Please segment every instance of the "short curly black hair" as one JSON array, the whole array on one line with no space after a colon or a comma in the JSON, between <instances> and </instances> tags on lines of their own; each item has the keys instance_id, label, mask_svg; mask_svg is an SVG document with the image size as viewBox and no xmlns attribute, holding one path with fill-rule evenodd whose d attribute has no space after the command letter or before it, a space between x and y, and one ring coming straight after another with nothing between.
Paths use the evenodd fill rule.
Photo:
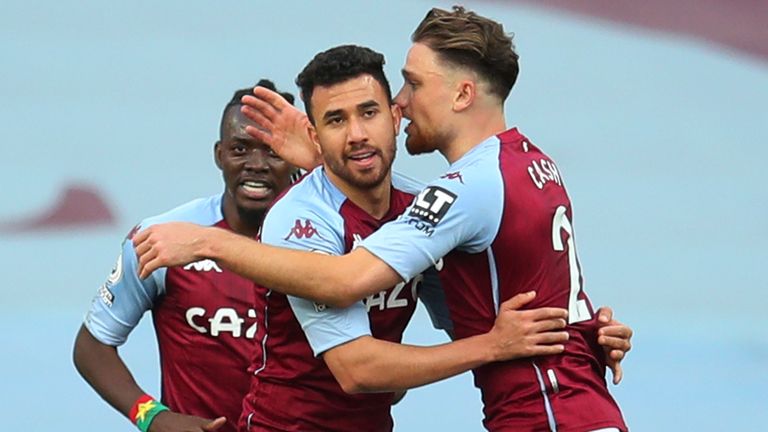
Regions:
<instances>
[{"instance_id":1,"label":"short curly black hair","mask_svg":"<svg viewBox=\"0 0 768 432\"><path fill-rule=\"evenodd\" d=\"M300 90L305 106L305 110L310 121L315 123L311 110L311 96L316 86L328 86L341 83L364 74L371 75L384 89L390 104L392 100L391 88L383 70L385 60L383 55L366 47L354 45L342 45L327 50L318 54L310 61L296 78L296 83Z\"/></svg>"},{"instance_id":2,"label":"short curly black hair","mask_svg":"<svg viewBox=\"0 0 768 432\"><path fill-rule=\"evenodd\" d=\"M235 107L242 105L241 99L244 95L253 95L253 87L236 90L230 100L224 108L222 114L220 125L220 136L223 136L223 131L224 129L226 116L229 109ZM293 94L286 92L278 92L275 85L271 80L266 79L262 79L254 86L259 87L263 87L278 93L291 104L294 104L294 98Z\"/></svg>"}]
</instances>

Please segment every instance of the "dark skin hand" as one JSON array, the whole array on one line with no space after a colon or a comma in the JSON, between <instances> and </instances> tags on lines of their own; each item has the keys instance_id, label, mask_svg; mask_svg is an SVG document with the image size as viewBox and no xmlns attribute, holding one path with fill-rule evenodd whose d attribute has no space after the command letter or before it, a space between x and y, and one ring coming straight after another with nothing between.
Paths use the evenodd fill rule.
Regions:
<instances>
[{"instance_id":1,"label":"dark skin hand","mask_svg":"<svg viewBox=\"0 0 768 432\"><path fill-rule=\"evenodd\" d=\"M213 420L206 419L199 417L176 413L171 411L165 411L158 414L151 423L149 430L151 432L210 432L218 430L225 425L226 420L223 416Z\"/></svg>"},{"instance_id":2,"label":"dark skin hand","mask_svg":"<svg viewBox=\"0 0 768 432\"><path fill-rule=\"evenodd\" d=\"M103 344L93 337L85 327L81 326L76 339L73 354L74 364L81 375L101 397L113 407L127 417L131 408L137 399L145 393L138 385L119 355L115 347ZM213 420L167 411L158 414L150 425L149 432L207 432L219 430L226 422L226 418L222 417Z\"/></svg>"}]
</instances>

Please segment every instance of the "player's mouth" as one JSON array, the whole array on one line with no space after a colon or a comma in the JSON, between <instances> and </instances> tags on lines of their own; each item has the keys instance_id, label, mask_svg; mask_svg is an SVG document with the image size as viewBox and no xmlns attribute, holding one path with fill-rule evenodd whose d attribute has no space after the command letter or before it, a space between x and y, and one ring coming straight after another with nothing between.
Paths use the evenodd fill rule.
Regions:
<instances>
[{"instance_id":1,"label":"player's mouth","mask_svg":"<svg viewBox=\"0 0 768 432\"><path fill-rule=\"evenodd\" d=\"M264 199L272 195L273 188L271 184L265 181L259 180L245 180L238 185L238 189L248 198L256 200Z\"/></svg>"},{"instance_id":2,"label":"player's mouth","mask_svg":"<svg viewBox=\"0 0 768 432\"><path fill-rule=\"evenodd\" d=\"M374 150L369 150L367 149L363 151L357 151L351 154L347 158L357 167L362 169L366 169L371 167L375 162L378 155L378 152Z\"/></svg>"}]
</instances>

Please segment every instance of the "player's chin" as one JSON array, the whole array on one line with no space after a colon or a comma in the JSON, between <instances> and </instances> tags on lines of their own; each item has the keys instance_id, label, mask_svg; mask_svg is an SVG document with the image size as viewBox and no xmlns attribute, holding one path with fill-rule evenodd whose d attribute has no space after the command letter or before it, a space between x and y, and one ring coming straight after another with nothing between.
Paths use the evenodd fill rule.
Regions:
<instances>
[{"instance_id":1,"label":"player's chin","mask_svg":"<svg viewBox=\"0 0 768 432\"><path fill-rule=\"evenodd\" d=\"M257 199L245 197L239 197L236 201L238 212L242 215L253 215L260 218L269 208L274 198L271 194L263 198Z\"/></svg>"},{"instance_id":2,"label":"player's chin","mask_svg":"<svg viewBox=\"0 0 768 432\"><path fill-rule=\"evenodd\" d=\"M382 166L378 166L376 169L372 168L364 171L353 174L353 183L358 187L368 188L377 186L382 183L386 175Z\"/></svg>"},{"instance_id":3,"label":"player's chin","mask_svg":"<svg viewBox=\"0 0 768 432\"><path fill-rule=\"evenodd\" d=\"M427 145L426 141L419 136L415 135L408 135L405 142L406 151L411 155L417 155L422 154L429 153L435 150L435 149Z\"/></svg>"}]
</instances>

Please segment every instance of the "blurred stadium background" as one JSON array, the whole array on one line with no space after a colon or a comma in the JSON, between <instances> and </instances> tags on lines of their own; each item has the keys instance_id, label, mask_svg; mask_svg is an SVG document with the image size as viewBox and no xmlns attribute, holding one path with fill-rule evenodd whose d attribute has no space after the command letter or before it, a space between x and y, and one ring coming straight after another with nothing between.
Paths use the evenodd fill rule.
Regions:
<instances>
[{"instance_id":1,"label":"blurred stadium background","mask_svg":"<svg viewBox=\"0 0 768 432\"><path fill-rule=\"evenodd\" d=\"M768 329L767 234L768 191L761 166L768 158L768 3L753 0L711 1L466 1L466 6L501 21L514 33L522 64L521 76L507 105L507 117L557 160L574 201L580 254L592 302L610 305L637 331L624 382L613 390L633 431L763 431L768 421ZM124 234L139 220L196 197L220 192L221 182L211 156L221 111L234 90L267 77L294 93L293 77L316 52L341 43L365 44L385 53L394 91L402 82L399 74L412 30L431 6L451 6L445 1L214 2L197 0L115 2L31 0L3 0L0 15L0 202L0 259L4 282L0 286L0 366L2 429L30 431L132 431L134 427L105 404L78 376L70 360L72 340L93 294L109 272ZM394 411L398 431L480 431L480 402L468 374L411 392ZM158 395L158 359L150 324L146 319L121 352L144 387ZM395 168L427 181L446 166L438 156L411 158L401 154ZM406 335L409 342L429 344L443 341L421 310Z\"/></svg>"}]
</instances>

